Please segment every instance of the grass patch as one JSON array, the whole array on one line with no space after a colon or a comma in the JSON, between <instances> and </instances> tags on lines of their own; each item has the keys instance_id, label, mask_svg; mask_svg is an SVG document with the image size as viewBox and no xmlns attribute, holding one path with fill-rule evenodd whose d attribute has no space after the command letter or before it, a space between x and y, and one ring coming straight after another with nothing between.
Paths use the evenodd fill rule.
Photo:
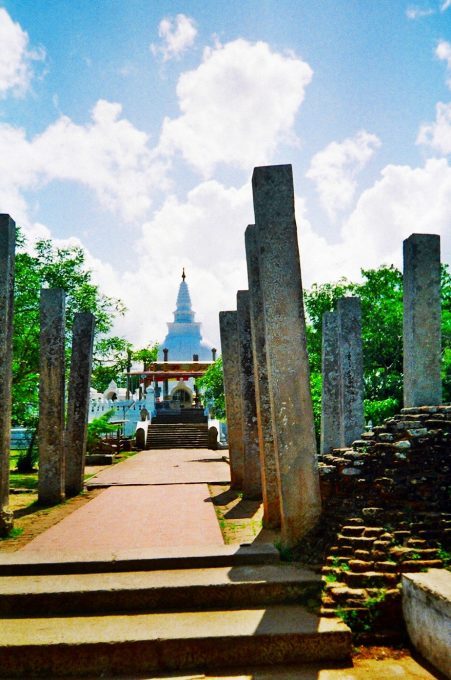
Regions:
<instances>
[{"instance_id":1,"label":"grass patch","mask_svg":"<svg viewBox=\"0 0 451 680\"><path fill-rule=\"evenodd\" d=\"M7 536L0 538L0 541L5 541L5 540L17 538L23 534L24 530L23 528L15 527L11 529L7 535Z\"/></svg>"},{"instance_id":2,"label":"grass patch","mask_svg":"<svg viewBox=\"0 0 451 680\"><path fill-rule=\"evenodd\" d=\"M19 488L25 488L31 490L37 489L38 483L38 477L37 473L24 474L12 472L10 474L10 488L16 489Z\"/></svg>"}]
</instances>

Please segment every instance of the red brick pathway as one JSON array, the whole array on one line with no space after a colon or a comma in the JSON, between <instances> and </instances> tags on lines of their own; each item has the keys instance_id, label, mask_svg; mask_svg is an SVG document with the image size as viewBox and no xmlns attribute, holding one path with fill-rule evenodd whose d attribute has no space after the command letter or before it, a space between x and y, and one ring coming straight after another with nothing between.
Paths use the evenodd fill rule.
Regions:
<instances>
[{"instance_id":1,"label":"red brick pathway","mask_svg":"<svg viewBox=\"0 0 451 680\"><path fill-rule=\"evenodd\" d=\"M214 452L203 449L186 449L143 452L98 474L93 480L102 485L111 484L95 498L31 541L21 550L50 552L61 551L80 554L104 550L116 551L137 548L168 548L223 545L222 537L206 482L227 482L229 478L229 467L220 457L228 452Z\"/></svg>"}]
</instances>

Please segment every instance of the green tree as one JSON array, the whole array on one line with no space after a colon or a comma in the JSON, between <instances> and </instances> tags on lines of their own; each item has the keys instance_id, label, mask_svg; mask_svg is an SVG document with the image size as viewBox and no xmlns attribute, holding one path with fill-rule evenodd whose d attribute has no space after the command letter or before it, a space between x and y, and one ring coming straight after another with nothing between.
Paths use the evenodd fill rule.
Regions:
<instances>
[{"instance_id":1,"label":"green tree","mask_svg":"<svg viewBox=\"0 0 451 680\"><path fill-rule=\"evenodd\" d=\"M104 392L113 379L118 386L126 386L126 373L129 371L132 361L139 361L143 363L143 369L151 363L157 360L159 346L158 343L150 344L146 347L139 349L134 349L131 343L123 338L113 337L102 338L96 345L94 356L92 377L91 384L98 392ZM133 391L137 385L131 384L129 388ZM131 383L135 378L131 376Z\"/></svg>"},{"instance_id":2,"label":"green tree","mask_svg":"<svg viewBox=\"0 0 451 680\"><path fill-rule=\"evenodd\" d=\"M208 369L202 377L196 379L196 385L203 398L204 403L209 404L212 415L220 420L225 420L226 416L225 409L222 357L219 357Z\"/></svg>"},{"instance_id":3,"label":"green tree","mask_svg":"<svg viewBox=\"0 0 451 680\"><path fill-rule=\"evenodd\" d=\"M66 294L66 346L67 360L70 356L71 334L75 312L90 311L96 316L96 345L101 345L111 328L115 315L124 313L125 309L121 301L102 294L96 285L92 283L92 273L86 267L84 250L79 247L70 247L58 248L49 240L40 240L35 246L33 251L26 250L24 240L19 233L16 260L14 311L12 413L12 421L14 425L32 426L36 422L38 401L39 367L39 309L40 289L47 287L62 287ZM107 342L114 343L111 337Z\"/></svg>"},{"instance_id":4,"label":"green tree","mask_svg":"<svg viewBox=\"0 0 451 680\"><path fill-rule=\"evenodd\" d=\"M355 283L342 279L336 283L328 283L314 286L304 294L307 317L307 336L316 428L319 433L321 409L318 405L321 387L320 373L321 369L322 315L334 309L338 298L344 295L355 295L360 297L362 305L362 332L365 398L365 417L376 424L399 410L402 404L403 362L402 348L403 340L403 300L402 273L393 266L382 266L377 269L362 270L362 283ZM442 265L442 337L443 357L442 370L445 402L451 399L451 276L447 265Z\"/></svg>"}]
</instances>

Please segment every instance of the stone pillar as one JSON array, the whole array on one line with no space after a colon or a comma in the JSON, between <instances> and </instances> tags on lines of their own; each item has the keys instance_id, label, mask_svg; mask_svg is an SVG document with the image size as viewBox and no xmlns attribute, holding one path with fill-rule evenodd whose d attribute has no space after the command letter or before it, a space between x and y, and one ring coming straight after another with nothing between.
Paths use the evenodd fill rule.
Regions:
<instances>
[{"instance_id":1,"label":"stone pillar","mask_svg":"<svg viewBox=\"0 0 451 680\"><path fill-rule=\"evenodd\" d=\"M243 493L246 498L257 499L262 497L262 489L260 463L259 443L256 404L253 359L250 314L250 300L248 291L237 291L237 316L239 351L239 364L242 400L244 460Z\"/></svg>"},{"instance_id":2,"label":"stone pillar","mask_svg":"<svg viewBox=\"0 0 451 680\"><path fill-rule=\"evenodd\" d=\"M168 354L169 350L166 348L163 349L163 353L164 359L163 359L166 363L168 360Z\"/></svg>"},{"instance_id":3,"label":"stone pillar","mask_svg":"<svg viewBox=\"0 0 451 680\"><path fill-rule=\"evenodd\" d=\"M361 302L359 297L344 297L337 300L337 309L339 325L340 382L341 395L340 434L340 447L350 447L353 441L360 438L364 428L363 393L363 361L361 315Z\"/></svg>"},{"instance_id":4,"label":"stone pillar","mask_svg":"<svg viewBox=\"0 0 451 680\"><path fill-rule=\"evenodd\" d=\"M441 301L440 278L440 239L439 235L423 234L413 234L403 242L404 266L403 284L404 298L403 360L404 364L404 407L440 404L442 399L441 368Z\"/></svg>"},{"instance_id":5,"label":"stone pillar","mask_svg":"<svg viewBox=\"0 0 451 680\"><path fill-rule=\"evenodd\" d=\"M216 348L212 348L211 350L212 354L212 361L215 362L216 360L216 356L217 350Z\"/></svg>"},{"instance_id":6,"label":"stone pillar","mask_svg":"<svg viewBox=\"0 0 451 680\"><path fill-rule=\"evenodd\" d=\"M67 424L64 441L65 455L65 486L66 496L73 496L79 494L83 489L88 417L89 413L89 395L91 374L95 319L91 312L75 314L73 329L73 336L70 375L68 395Z\"/></svg>"},{"instance_id":7,"label":"stone pillar","mask_svg":"<svg viewBox=\"0 0 451 680\"><path fill-rule=\"evenodd\" d=\"M268 376L274 439L278 454L281 513L281 543L287 547L295 545L304 534L314 527L320 517L321 505L314 425L309 376L301 275L294 208L294 194L291 165L255 167L252 179L255 217L259 246L260 278L264 303Z\"/></svg>"},{"instance_id":8,"label":"stone pillar","mask_svg":"<svg viewBox=\"0 0 451 680\"><path fill-rule=\"evenodd\" d=\"M264 510L263 522L265 527L275 528L280 526L280 505L277 460L272 425L265 342L265 332L263 300L260 282L257 234L255 225L249 225L246 230L245 237L248 279L249 285L253 358L254 362L255 389L257 413L257 417Z\"/></svg>"},{"instance_id":9,"label":"stone pillar","mask_svg":"<svg viewBox=\"0 0 451 680\"><path fill-rule=\"evenodd\" d=\"M9 508L9 475L11 420L11 393L12 359L13 310L14 288L15 251L15 242L16 236L15 223L8 214L0 214L0 221L0 536L6 536L13 527L13 515Z\"/></svg>"},{"instance_id":10,"label":"stone pillar","mask_svg":"<svg viewBox=\"0 0 451 680\"><path fill-rule=\"evenodd\" d=\"M40 316L40 366L39 407L39 467L38 494L39 502L46 505L56 504L64 500L64 467L63 444L64 420L64 391L65 385L64 364L65 314L65 295L63 289L45 289L41 291Z\"/></svg>"},{"instance_id":11,"label":"stone pillar","mask_svg":"<svg viewBox=\"0 0 451 680\"><path fill-rule=\"evenodd\" d=\"M231 488L241 491L243 483L244 459L242 409L241 385L240 381L238 332L236 311L220 311L219 316L221 347L223 366L224 386L229 450L231 473Z\"/></svg>"},{"instance_id":12,"label":"stone pillar","mask_svg":"<svg viewBox=\"0 0 451 680\"><path fill-rule=\"evenodd\" d=\"M340 401L341 397L340 380L339 323L337 312L324 312L322 320L322 387L321 430L320 449L321 453L328 453L331 449L340 447L340 435L341 431L340 418L341 410Z\"/></svg>"},{"instance_id":13,"label":"stone pillar","mask_svg":"<svg viewBox=\"0 0 451 680\"><path fill-rule=\"evenodd\" d=\"M163 382L163 399L167 399L169 394L169 381L168 379L164 379Z\"/></svg>"}]
</instances>

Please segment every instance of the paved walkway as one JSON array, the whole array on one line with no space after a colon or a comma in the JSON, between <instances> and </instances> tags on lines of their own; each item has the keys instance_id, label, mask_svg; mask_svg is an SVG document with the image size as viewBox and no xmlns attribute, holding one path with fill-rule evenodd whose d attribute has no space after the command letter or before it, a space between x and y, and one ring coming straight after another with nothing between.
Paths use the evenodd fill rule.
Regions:
<instances>
[{"instance_id":1,"label":"paved walkway","mask_svg":"<svg viewBox=\"0 0 451 680\"><path fill-rule=\"evenodd\" d=\"M215 452L204 449L174 449L170 450L144 451L120 463L102 471L88 482L89 488L106 487L99 495L27 544L21 551L63 552L82 554L101 550L114 551L138 548L167 548L213 546L223 545L222 536L208 490L208 483L228 483L230 479L229 465L224 458L225 451Z\"/></svg>"}]
</instances>

